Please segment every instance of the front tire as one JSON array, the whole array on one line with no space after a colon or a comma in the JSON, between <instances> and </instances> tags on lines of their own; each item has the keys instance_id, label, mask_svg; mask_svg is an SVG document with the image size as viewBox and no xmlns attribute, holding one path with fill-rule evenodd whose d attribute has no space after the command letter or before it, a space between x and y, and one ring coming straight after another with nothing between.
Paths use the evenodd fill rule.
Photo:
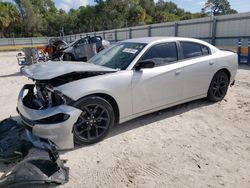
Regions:
<instances>
[{"instance_id":1,"label":"front tire","mask_svg":"<svg viewBox=\"0 0 250 188\"><path fill-rule=\"evenodd\" d=\"M217 102L223 100L227 92L229 84L229 76L223 71L218 71L214 76L210 84L209 91L208 89L207 99L212 102Z\"/></svg>"},{"instance_id":2,"label":"front tire","mask_svg":"<svg viewBox=\"0 0 250 188\"><path fill-rule=\"evenodd\" d=\"M72 55L71 54L67 54L67 53L63 55L63 61L73 61L74 59Z\"/></svg>"},{"instance_id":3,"label":"front tire","mask_svg":"<svg viewBox=\"0 0 250 188\"><path fill-rule=\"evenodd\" d=\"M114 125L114 119L115 121L114 113L113 109L109 102L102 98L97 96L91 96L84 98L79 101L76 103L76 107L82 110L82 112L77 121L74 125L73 127L74 141L77 145L84 145L96 143L100 141L105 137L107 136L107 135Z\"/></svg>"}]
</instances>

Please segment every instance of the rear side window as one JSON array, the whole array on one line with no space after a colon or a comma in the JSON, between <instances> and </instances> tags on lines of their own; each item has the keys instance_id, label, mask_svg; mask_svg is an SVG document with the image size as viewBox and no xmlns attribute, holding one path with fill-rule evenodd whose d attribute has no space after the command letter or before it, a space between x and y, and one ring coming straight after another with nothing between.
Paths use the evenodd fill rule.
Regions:
<instances>
[{"instance_id":1,"label":"rear side window","mask_svg":"<svg viewBox=\"0 0 250 188\"><path fill-rule=\"evenodd\" d=\"M190 42L180 42L183 52L184 58L185 59L196 57L198 57L203 55L201 47L199 44Z\"/></svg>"},{"instance_id":2,"label":"rear side window","mask_svg":"<svg viewBox=\"0 0 250 188\"><path fill-rule=\"evenodd\" d=\"M210 54L210 49L206 46L201 44L190 42L180 42L183 52L184 58L185 59L191 58L208 55Z\"/></svg>"},{"instance_id":3,"label":"rear side window","mask_svg":"<svg viewBox=\"0 0 250 188\"><path fill-rule=\"evenodd\" d=\"M176 44L175 42L171 42L169 43L159 44L152 47L145 53L141 60L152 60L155 62L156 66L158 66L166 64L177 61L178 59L177 49Z\"/></svg>"},{"instance_id":4,"label":"rear side window","mask_svg":"<svg viewBox=\"0 0 250 188\"><path fill-rule=\"evenodd\" d=\"M203 55L209 55L210 53L210 51L208 47L203 45L201 45L201 47Z\"/></svg>"}]
</instances>

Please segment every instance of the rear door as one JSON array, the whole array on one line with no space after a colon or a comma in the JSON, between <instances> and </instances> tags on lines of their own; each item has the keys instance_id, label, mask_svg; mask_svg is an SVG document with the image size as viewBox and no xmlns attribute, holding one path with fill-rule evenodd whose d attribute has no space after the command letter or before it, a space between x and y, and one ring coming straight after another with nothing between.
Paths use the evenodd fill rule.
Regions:
<instances>
[{"instance_id":1,"label":"rear door","mask_svg":"<svg viewBox=\"0 0 250 188\"><path fill-rule=\"evenodd\" d=\"M170 42L158 44L153 46L147 51L145 53L139 61L144 61L146 60L155 62L155 68L147 68L139 70L134 70L132 77L132 89L133 109L133 113L138 113L159 107L163 106L167 104L174 103L182 98L182 84L183 80L182 73L182 68L178 60L179 58L178 53L177 46L175 42Z\"/></svg>"},{"instance_id":2,"label":"rear door","mask_svg":"<svg viewBox=\"0 0 250 188\"><path fill-rule=\"evenodd\" d=\"M185 99L191 98L194 97L201 95L206 94L213 75L216 68L214 65L215 62L212 58L210 48L202 44L191 42L184 41L180 41L180 45L182 54L182 59L181 63L183 66L183 74L184 80L183 95Z\"/></svg>"}]
</instances>

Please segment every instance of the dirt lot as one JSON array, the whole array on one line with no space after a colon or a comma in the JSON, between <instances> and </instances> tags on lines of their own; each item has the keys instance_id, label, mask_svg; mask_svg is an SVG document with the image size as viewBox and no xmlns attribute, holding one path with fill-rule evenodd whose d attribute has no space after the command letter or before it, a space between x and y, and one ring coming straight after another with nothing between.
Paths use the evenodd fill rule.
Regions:
<instances>
[{"instance_id":1,"label":"dirt lot","mask_svg":"<svg viewBox=\"0 0 250 188\"><path fill-rule=\"evenodd\" d=\"M236 85L230 89L226 97L222 102L214 104L209 103L204 100L200 100L181 105L142 117L115 127L111 134L103 141L97 144L68 151L61 152L61 158L68 159L67 166L70 166L70 181L63 187L184 187L231 187L250 188L250 67L242 66L239 69L236 81ZM15 109L19 90L23 84L29 82L26 78L20 75L15 56L16 52L12 53L0 53L0 62L2 66L0 70L0 120L10 116L17 116ZM0 174L11 166L0 165ZM30 155L35 155L41 151L33 149Z\"/></svg>"}]
</instances>

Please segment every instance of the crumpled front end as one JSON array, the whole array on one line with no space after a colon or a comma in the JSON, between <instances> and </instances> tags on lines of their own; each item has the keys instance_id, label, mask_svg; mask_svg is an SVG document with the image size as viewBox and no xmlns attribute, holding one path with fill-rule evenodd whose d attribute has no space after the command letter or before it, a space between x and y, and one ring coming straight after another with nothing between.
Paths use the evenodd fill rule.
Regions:
<instances>
[{"instance_id":1,"label":"crumpled front end","mask_svg":"<svg viewBox=\"0 0 250 188\"><path fill-rule=\"evenodd\" d=\"M17 111L18 111L26 128L33 133L33 135L44 139L48 139L55 143L58 149L70 149L74 147L73 134L72 132L73 126L78 119L79 115L80 115L82 111L72 106L73 102L70 98L55 90L52 86L45 82L36 81L36 84L25 85L20 92L18 99Z\"/></svg>"}]
</instances>

